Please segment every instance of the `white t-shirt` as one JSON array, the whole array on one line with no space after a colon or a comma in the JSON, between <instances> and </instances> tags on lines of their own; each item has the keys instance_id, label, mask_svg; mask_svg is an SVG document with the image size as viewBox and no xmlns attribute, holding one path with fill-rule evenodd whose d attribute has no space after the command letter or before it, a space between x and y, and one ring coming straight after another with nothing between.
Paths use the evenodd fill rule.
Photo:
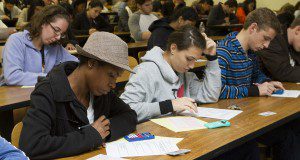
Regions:
<instances>
[{"instance_id":1,"label":"white t-shirt","mask_svg":"<svg viewBox=\"0 0 300 160\"><path fill-rule=\"evenodd\" d=\"M94 121L94 111L93 106L94 96L93 98L92 94L90 94L90 99L89 106L87 110L87 117L89 121L89 122L91 125Z\"/></svg>"},{"instance_id":2,"label":"white t-shirt","mask_svg":"<svg viewBox=\"0 0 300 160\"><path fill-rule=\"evenodd\" d=\"M154 21L158 19L155 15L151 14L147 15L143 14L140 15L140 19L139 23L141 31L144 32L149 31L148 27L149 29L149 27L152 23Z\"/></svg>"}]
</instances>

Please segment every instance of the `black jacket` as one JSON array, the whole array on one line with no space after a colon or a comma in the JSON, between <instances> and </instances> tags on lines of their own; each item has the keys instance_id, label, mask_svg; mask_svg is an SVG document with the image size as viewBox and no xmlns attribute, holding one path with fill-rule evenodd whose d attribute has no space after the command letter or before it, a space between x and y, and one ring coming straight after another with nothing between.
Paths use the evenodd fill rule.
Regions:
<instances>
[{"instance_id":1,"label":"black jacket","mask_svg":"<svg viewBox=\"0 0 300 160\"><path fill-rule=\"evenodd\" d=\"M224 11L222 7L222 3L218 3L220 4L213 6L209 13L207 22L207 26L216 25L220 25L226 22L225 19L225 17L229 17L229 20L230 24L234 24L238 23L238 21L237 17L233 14L231 14L227 15ZM221 35L225 35L229 33L228 30L224 29L213 29L207 28L207 34L210 35L214 36Z\"/></svg>"},{"instance_id":2,"label":"black jacket","mask_svg":"<svg viewBox=\"0 0 300 160\"><path fill-rule=\"evenodd\" d=\"M89 29L94 28L98 30L98 31L102 31L113 32L113 27L100 15L93 20L89 20L87 16L86 12L82 12L84 13L77 14L72 24L72 29L74 34L77 35L89 35Z\"/></svg>"},{"instance_id":3,"label":"black jacket","mask_svg":"<svg viewBox=\"0 0 300 160\"><path fill-rule=\"evenodd\" d=\"M149 31L151 32L151 35L148 41L148 48L146 49L151 50L154 46L158 46L162 49L165 50L167 46L167 40L169 36L174 30L169 24L170 22L168 18L165 18L154 21L149 27Z\"/></svg>"},{"instance_id":4,"label":"black jacket","mask_svg":"<svg viewBox=\"0 0 300 160\"><path fill-rule=\"evenodd\" d=\"M54 68L43 81L37 84L35 89L31 95L31 107L23 120L23 127L20 138L19 144L21 149L32 159L52 159L62 157L71 156L96 149L104 142L97 130L90 126L87 116L87 110L77 99L71 88L66 75L70 75L79 64L75 62L66 62ZM97 97L94 97L94 119L97 120L100 116L105 115L110 121L110 134L104 141L110 141L115 140L132 132L136 129L137 119L136 113L126 104L113 93L109 93L109 94ZM82 129L77 128L85 125L89 125Z\"/></svg>"},{"instance_id":5,"label":"black jacket","mask_svg":"<svg viewBox=\"0 0 300 160\"><path fill-rule=\"evenodd\" d=\"M268 48L263 50L259 52L259 56L262 63L263 71L269 76L276 80L290 82L300 82L300 52L296 52L293 47L293 46L288 44L287 31L287 29L283 29L284 33L282 34L278 34L271 42ZM292 66L291 62L291 61L294 62L294 66ZM290 58L291 55L291 60Z\"/></svg>"}]
</instances>

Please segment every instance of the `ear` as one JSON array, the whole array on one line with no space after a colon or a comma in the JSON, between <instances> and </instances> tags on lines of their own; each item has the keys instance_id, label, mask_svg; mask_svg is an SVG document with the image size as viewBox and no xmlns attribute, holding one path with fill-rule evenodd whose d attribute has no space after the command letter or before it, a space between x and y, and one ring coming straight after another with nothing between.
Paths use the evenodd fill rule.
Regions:
<instances>
[{"instance_id":1,"label":"ear","mask_svg":"<svg viewBox=\"0 0 300 160\"><path fill-rule=\"evenodd\" d=\"M300 26L296 26L295 29L295 35L300 35Z\"/></svg>"},{"instance_id":2,"label":"ear","mask_svg":"<svg viewBox=\"0 0 300 160\"><path fill-rule=\"evenodd\" d=\"M171 43L170 49L171 53L173 53L177 50L177 46L174 42L172 45Z\"/></svg>"},{"instance_id":3,"label":"ear","mask_svg":"<svg viewBox=\"0 0 300 160\"><path fill-rule=\"evenodd\" d=\"M258 28L257 23L252 23L248 28L248 30L250 34L254 33L258 31Z\"/></svg>"}]
</instances>

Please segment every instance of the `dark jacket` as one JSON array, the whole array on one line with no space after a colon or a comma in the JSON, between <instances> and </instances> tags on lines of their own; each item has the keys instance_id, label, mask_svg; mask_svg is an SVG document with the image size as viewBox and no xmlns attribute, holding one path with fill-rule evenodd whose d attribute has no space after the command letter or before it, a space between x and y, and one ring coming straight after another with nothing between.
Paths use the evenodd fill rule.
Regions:
<instances>
[{"instance_id":1,"label":"dark jacket","mask_svg":"<svg viewBox=\"0 0 300 160\"><path fill-rule=\"evenodd\" d=\"M207 26L218 25L220 25L226 22L225 19L225 17L229 17L229 20L230 24L234 24L238 23L238 20L235 14L231 14L227 15L224 11L222 7L222 3L218 3L220 4L213 6L213 7L210 12L208 16L207 25ZM216 36L219 35L226 35L229 33L228 29L214 29L216 28L210 29L208 26L207 31L207 34L210 35Z\"/></svg>"},{"instance_id":2,"label":"dark jacket","mask_svg":"<svg viewBox=\"0 0 300 160\"><path fill-rule=\"evenodd\" d=\"M148 50L151 50L154 46L158 46L164 50L165 50L167 46L167 40L169 36L174 30L169 24L170 22L167 18L163 18L155 21L149 26L149 30L151 33L151 35L148 41Z\"/></svg>"},{"instance_id":3,"label":"dark jacket","mask_svg":"<svg viewBox=\"0 0 300 160\"><path fill-rule=\"evenodd\" d=\"M113 27L100 15L93 20L89 20L87 16L86 12L84 12L77 15L76 16L72 24L72 29L74 34L77 35L89 35L89 29L94 28L98 30L98 31L102 31L113 32Z\"/></svg>"},{"instance_id":4,"label":"dark jacket","mask_svg":"<svg viewBox=\"0 0 300 160\"><path fill-rule=\"evenodd\" d=\"M300 52L296 52L293 47L293 46L288 44L287 31L287 29L283 29L284 33L282 34L278 34L271 42L268 48L263 50L259 52L259 56L262 63L263 70L266 74L271 76L273 79L281 81L292 82L300 82ZM293 63L294 61L294 66L292 65Z\"/></svg>"},{"instance_id":5,"label":"dark jacket","mask_svg":"<svg viewBox=\"0 0 300 160\"><path fill-rule=\"evenodd\" d=\"M87 109L78 101L69 84L67 77L79 64L75 62L65 62L54 68L43 81L37 84L35 89L31 95L31 107L23 120L23 127L19 141L20 147L31 159L52 159L62 157L71 156L96 149L104 142L97 130L90 125L87 116ZM94 120L97 120L100 116L105 115L110 121L110 134L104 141L110 141L115 140L132 132L136 129L137 119L136 113L126 104L113 93L109 93L109 94L97 97L95 95L93 104L94 112ZM89 125L81 129L77 128L85 125Z\"/></svg>"}]
</instances>

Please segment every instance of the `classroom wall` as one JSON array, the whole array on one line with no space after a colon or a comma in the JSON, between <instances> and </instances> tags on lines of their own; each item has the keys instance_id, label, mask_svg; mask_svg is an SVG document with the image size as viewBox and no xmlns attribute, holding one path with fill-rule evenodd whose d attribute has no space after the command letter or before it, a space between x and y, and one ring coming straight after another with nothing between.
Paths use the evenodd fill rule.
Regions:
<instances>
[{"instance_id":1,"label":"classroom wall","mask_svg":"<svg viewBox=\"0 0 300 160\"><path fill-rule=\"evenodd\" d=\"M290 3L294 5L300 0L256 0L257 2L257 7L267 7L273 10L277 10L286 3ZM194 0L185 0L185 2L186 2L188 6L190 6ZM221 2L225 2L227 0L214 0L214 4L216 4L221 1ZM240 3L244 1L245 0L237 0L239 4Z\"/></svg>"}]
</instances>

